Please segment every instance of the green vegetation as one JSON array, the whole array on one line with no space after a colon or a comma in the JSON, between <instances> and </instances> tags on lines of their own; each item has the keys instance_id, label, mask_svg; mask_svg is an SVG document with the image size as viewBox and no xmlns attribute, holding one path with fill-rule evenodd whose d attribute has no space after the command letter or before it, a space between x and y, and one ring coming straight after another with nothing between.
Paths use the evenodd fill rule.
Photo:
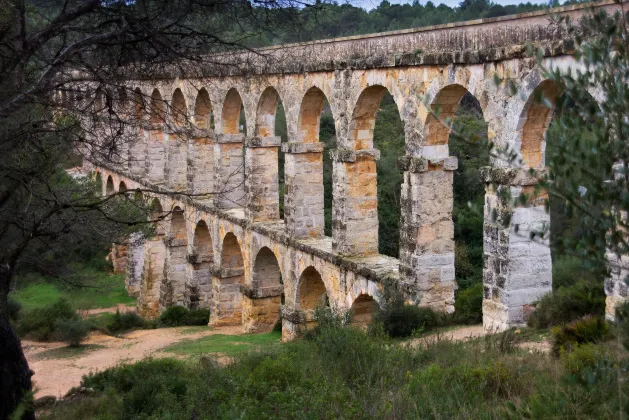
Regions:
<instances>
[{"instance_id":1,"label":"green vegetation","mask_svg":"<svg viewBox=\"0 0 629 420\"><path fill-rule=\"evenodd\" d=\"M596 343L608 337L610 332L609 326L604 319L599 317L586 316L568 324L552 328L553 344L553 353L558 356L561 351L571 351L574 346L589 343Z\"/></svg>"},{"instance_id":2,"label":"green vegetation","mask_svg":"<svg viewBox=\"0 0 629 420\"><path fill-rule=\"evenodd\" d=\"M629 411L629 383L618 380L618 374L629 368L628 359L617 360L598 347L578 348L574 353L565 353L560 364L551 355L533 354L514 345L517 335L513 332L465 343L434 340L415 348L392 345L389 340L370 337L360 330L337 324L323 325L311 338L237 354L231 364L220 366L208 358L179 361L167 359L143 361L132 365L121 366L84 377L81 386L93 388L95 393L59 404L42 417L47 419L180 418L460 418L613 418Z\"/></svg>"},{"instance_id":3,"label":"green vegetation","mask_svg":"<svg viewBox=\"0 0 629 420\"><path fill-rule=\"evenodd\" d=\"M279 345L281 341L281 332L274 332L269 333L242 335L238 336L218 334L208 336L198 339L181 341L166 348L165 351L179 354L199 356L204 354L215 353L227 356L234 356L254 349L259 350L265 350Z\"/></svg>"},{"instance_id":4,"label":"green vegetation","mask_svg":"<svg viewBox=\"0 0 629 420\"><path fill-rule=\"evenodd\" d=\"M76 319L59 319L54 322L54 335L57 340L65 342L72 347L78 347L87 336L91 329L91 324L87 321L80 318Z\"/></svg>"},{"instance_id":5,"label":"green vegetation","mask_svg":"<svg viewBox=\"0 0 629 420\"><path fill-rule=\"evenodd\" d=\"M33 339L37 341L50 341L55 339L57 330L56 325L57 321L75 321L79 320L79 316L71 305L68 300L62 298L45 307L27 311L19 318L16 326L16 330L20 336Z\"/></svg>"},{"instance_id":6,"label":"green vegetation","mask_svg":"<svg viewBox=\"0 0 629 420\"><path fill-rule=\"evenodd\" d=\"M208 325L210 314L208 309L195 309L191 310L181 306L174 306L166 309L158 318L157 325L169 327L181 326Z\"/></svg>"},{"instance_id":7,"label":"green vegetation","mask_svg":"<svg viewBox=\"0 0 629 420\"><path fill-rule=\"evenodd\" d=\"M115 314L113 314L107 323L105 328L108 333L112 334L116 334L134 329L146 328L149 323L134 311L124 312L117 310Z\"/></svg>"},{"instance_id":8,"label":"green vegetation","mask_svg":"<svg viewBox=\"0 0 629 420\"><path fill-rule=\"evenodd\" d=\"M124 275L112 275L107 273L102 269L78 267L74 277L80 278L80 286L72 286L73 283L67 283L55 278L47 278L40 275L30 274L18 283L21 286L10 295L22 305L25 310L33 310L47 306L61 298L71 301L74 307L78 310L113 307L119 304L135 305L135 298L129 297L125 289L124 280Z\"/></svg>"}]
</instances>

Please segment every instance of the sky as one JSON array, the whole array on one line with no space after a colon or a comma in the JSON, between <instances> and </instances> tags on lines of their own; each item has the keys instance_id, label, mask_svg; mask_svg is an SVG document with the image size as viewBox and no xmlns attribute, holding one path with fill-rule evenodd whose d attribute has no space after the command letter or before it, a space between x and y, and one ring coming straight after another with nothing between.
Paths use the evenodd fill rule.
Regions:
<instances>
[{"instance_id":1,"label":"sky","mask_svg":"<svg viewBox=\"0 0 629 420\"><path fill-rule=\"evenodd\" d=\"M370 10L376 7L380 4L381 0L348 0L350 4ZM544 0L526 0L522 1L514 0L493 0L493 2L502 5L506 5L524 3L528 2L540 4L548 2ZM451 7L457 6L462 0L431 0L435 5L444 4ZM412 0L387 0L392 4L399 4L412 3ZM425 4L428 0L420 0L421 4Z\"/></svg>"}]
</instances>

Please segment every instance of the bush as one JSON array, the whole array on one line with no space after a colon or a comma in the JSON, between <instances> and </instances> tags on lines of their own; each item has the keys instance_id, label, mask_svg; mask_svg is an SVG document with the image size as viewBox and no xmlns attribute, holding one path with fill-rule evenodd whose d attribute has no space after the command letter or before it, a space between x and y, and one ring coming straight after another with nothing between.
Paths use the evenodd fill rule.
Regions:
<instances>
[{"instance_id":1,"label":"bush","mask_svg":"<svg viewBox=\"0 0 629 420\"><path fill-rule=\"evenodd\" d=\"M22 305L16 300L10 297L9 297L7 302L8 308L8 315L10 320L14 322L15 322L19 321L21 309L22 309Z\"/></svg>"},{"instance_id":2,"label":"bush","mask_svg":"<svg viewBox=\"0 0 629 420\"><path fill-rule=\"evenodd\" d=\"M469 324L477 324L482 322L483 282L477 283L457 293L455 301L455 306L454 321L458 323Z\"/></svg>"},{"instance_id":3,"label":"bush","mask_svg":"<svg viewBox=\"0 0 629 420\"><path fill-rule=\"evenodd\" d=\"M603 316L605 311L605 295L604 288L599 283L583 280L581 280L572 286L566 287L562 287L555 291L546 295L537 303L536 308L528 321L529 326L536 328L545 328L566 323L586 315Z\"/></svg>"},{"instance_id":4,"label":"bush","mask_svg":"<svg viewBox=\"0 0 629 420\"><path fill-rule=\"evenodd\" d=\"M76 347L86 338L90 331L91 325L86 321L82 319L60 319L55 321L54 326L54 334L55 338L66 343L71 346Z\"/></svg>"},{"instance_id":5,"label":"bush","mask_svg":"<svg viewBox=\"0 0 629 420\"><path fill-rule=\"evenodd\" d=\"M40 309L36 309L26 312L17 325L18 334L23 337L27 336L38 341L50 341L54 339L55 323L61 320L78 320L79 317L67 299L61 297L57 302Z\"/></svg>"},{"instance_id":6,"label":"bush","mask_svg":"<svg viewBox=\"0 0 629 420\"><path fill-rule=\"evenodd\" d=\"M207 325L210 315L209 310L201 309L190 310L181 306L174 306L165 310L160 316L157 323L162 326L170 326L168 327L180 326Z\"/></svg>"},{"instance_id":7,"label":"bush","mask_svg":"<svg viewBox=\"0 0 629 420\"><path fill-rule=\"evenodd\" d=\"M553 344L553 353L558 357L562 349L565 351L572 351L575 345L587 343L596 343L609 335L609 326L603 318L590 316L589 315L565 325L552 328Z\"/></svg>"},{"instance_id":8,"label":"bush","mask_svg":"<svg viewBox=\"0 0 629 420\"><path fill-rule=\"evenodd\" d=\"M570 374L581 376L594 369L603 360L607 359L607 354L603 348L598 345L591 343L587 343L583 344L577 344L572 347L571 351L567 351L565 348L560 349L560 356L563 366Z\"/></svg>"},{"instance_id":9,"label":"bush","mask_svg":"<svg viewBox=\"0 0 629 420\"><path fill-rule=\"evenodd\" d=\"M597 283L597 272L590 267L584 267L584 263L580 258L571 256L563 256L554 260L552 266L552 271L553 289L557 290L563 287L568 287L573 286L582 280L588 281L592 283Z\"/></svg>"},{"instance_id":10,"label":"bush","mask_svg":"<svg viewBox=\"0 0 629 420\"><path fill-rule=\"evenodd\" d=\"M618 328L618 332L625 348L625 349L629 350L629 300L616 308L616 320Z\"/></svg>"},{"instance_id":11,"label":"bush","mask_svg":"<svg viewBox=\"0 0 629 420\"><path fill-rule=\"evenodd\" d=\"M106 328L108 332L114 334L122 332L131 330L137 328L146 328L147 322L139 315L133 311L129 311L121 313L118 309L113 317L113 320L108 324Z\"/></svg>"}]
</instances>

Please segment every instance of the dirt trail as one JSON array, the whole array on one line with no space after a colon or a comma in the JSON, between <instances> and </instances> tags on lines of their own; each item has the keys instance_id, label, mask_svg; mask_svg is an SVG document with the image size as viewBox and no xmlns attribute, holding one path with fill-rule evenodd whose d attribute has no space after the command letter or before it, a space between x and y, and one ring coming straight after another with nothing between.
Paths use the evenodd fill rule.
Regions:
<instances>
[{"instance_id":1,"label":"dirt trail","mask_svg":"<svg viewBox=\"0 0 629 420\"><path fill-rule=\"evenodd\" d=\"M127 363L137 361L150 356L157 357L173 357L172 354L161 353L160 350L172 344L183 340L194 339L216 334L236 335L242 333L242 326L213 328L189 334L184 332L191 327L180 327L133 331L119 338L99 333L92 333L84 343L94 347L80 353L76 356L67 358L47 358L41 353L54 349L65 347L65 343L43 343L24 340L22 345L31 369L36 373L33 378L36 391L36 398L46 395L62 397L74 386L78 386L83 375L103 370L121 363Z\"/></svg>"}]
</instances>

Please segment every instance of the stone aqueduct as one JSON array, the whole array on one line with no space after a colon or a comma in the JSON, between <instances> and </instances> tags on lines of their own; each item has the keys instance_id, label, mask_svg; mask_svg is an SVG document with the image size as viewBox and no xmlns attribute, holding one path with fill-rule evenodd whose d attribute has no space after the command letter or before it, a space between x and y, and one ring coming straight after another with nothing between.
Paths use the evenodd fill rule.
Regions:
<instances>
[{"instance_id":1,"label":"stone aqueduct","mask_svg":"<svg viewBox=\"0 0 629 420\"><path fill-rule=\"evenodd\" d=\"M523 323L530 304L552 289L550 247L530 240L526 232L550 221L539 197L513 208L499 199L499 190L508 189L515 195L533 191L536 180L528 175L528 168L544 168L545 133L553 112L534 99L539 91L552 100L561 90L544 79L537 60L526 55L528 42L544 51L543 65L565 69L574 68L573 45L563 25L552 24L546 11L521 15L263 49L245 71L232 68L227 75L217 71L196 79L128 80L128 87L138 95L126 111L141 123L125 162L96 168L103 180L103 194L138 188L193 193L189 195L153 194L156 209L170 214L159 224L155 238L131 238L124 250L118 248L118 263L126 259L128 289L138 294L141 313L153 316L168 305L204 306L211 309L211 324L243 324L247 332L269 328L282 316L284 340L297 335L302 325L312 320L312 308L326 300L338 310L353 307L359 316L367 316L381 300L383 283L397 285L411 302L451 313L455 290L452 180L458 161L447 151L450 128L427 110L439 106L441 120L453 117L462 96L468 92L477 97L487 124L490 141L519 152L522 164L494 158L485 172L484 279L483 320L485 327L499 330ZM373 145L373 129L381 98L387 91L393 96L405 128L406 153L399 159L403 177L399 260L378 254L378 228L376 163L380 153ZM325 99L329 103L336 129L338 147L333 152L333 237L325 237L322 168L323 145L318 141L320 116ZM280 220L278 185L278 151L285 152L285 218ZM275 134L275 111L280 99L285 110L289 142L283 144ZM627 296L619 276L607 282L608 307ZM584 5L553 9L574 19L586 12ZM512 214L509 227L493 220L490 209ZM246 117L246 134L238 126L242 106ZM596 6L612 10L620 6L607 2ZM515 82L515 94L508 83L496 84L495 79Z\"/></svg>"}]
</instances>

